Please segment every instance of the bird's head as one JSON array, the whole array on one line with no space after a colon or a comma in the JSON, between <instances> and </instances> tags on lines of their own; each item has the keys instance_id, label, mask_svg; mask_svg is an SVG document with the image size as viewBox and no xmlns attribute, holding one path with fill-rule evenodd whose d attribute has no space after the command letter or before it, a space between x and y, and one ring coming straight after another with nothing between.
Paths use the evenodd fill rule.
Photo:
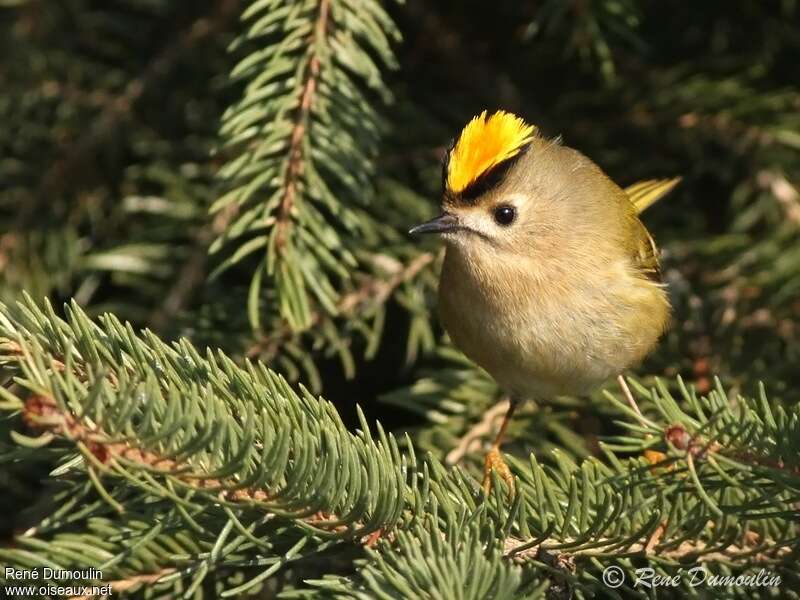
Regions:
<instances>
[{"instance_id":1,"label":"bird's head","mask_svg":"<svg viewBox=\"0 0 800 600\"><path fill-rule=\"evenodd\" d=\"M621 189L608 179L594 163L576 151L539 135L537 128L515 115L502 111L489 115L484 111L465 126L443 161L443 214L410 230L411 234L437 233L450 244L471 252L487 252L491 255L543 257L571 245L582 245L600 230L611 239L619 219L615 207L630 207Z\"/></svg>"},{"instance_id":2,"label":"bird's head","mask_svg":"<svg viewBox=\"0 0 800 600\"><path fill-rule=\"evenodd\" d=\"M490 115L485 111L469 122L449 150L443 163L443 211L441 215L410 230L410 234L437 233L451 243L466 246L483 246L487 244L497 249L511 249L523 243L533 224L534 193L531 188L532 182L525 172L531 167L531 151L544 142L537 134L537 128L511 113L500 111Z\"/></svg>"}]
</instances>

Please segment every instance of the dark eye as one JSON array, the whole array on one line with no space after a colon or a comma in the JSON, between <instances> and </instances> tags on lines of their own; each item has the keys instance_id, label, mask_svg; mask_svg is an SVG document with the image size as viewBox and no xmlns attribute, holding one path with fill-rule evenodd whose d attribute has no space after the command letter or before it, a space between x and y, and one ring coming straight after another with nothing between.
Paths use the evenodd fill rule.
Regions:
<instances>
[{"instance_id":1,"label":"dark eye","mask_svg":"<svg viewBox=\"0 0 800 600\"><path fill-rule=\"evenodd\" d=\"M512 206L506 205L502 205L495 208L493 212L494 219L499 225L506 226L510 225L516 219L516 209Z\"/></svg>"}]
</instances>

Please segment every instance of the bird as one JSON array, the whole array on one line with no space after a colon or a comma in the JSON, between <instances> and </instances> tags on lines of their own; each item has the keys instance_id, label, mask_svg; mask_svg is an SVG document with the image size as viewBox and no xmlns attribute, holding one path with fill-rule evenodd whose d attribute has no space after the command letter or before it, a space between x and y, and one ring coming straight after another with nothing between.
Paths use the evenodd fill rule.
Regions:
<instances>
[{"instance_id":1,"label":"bird","mask_svg":"<svg viewBox=\"0 0 800 600\"><path fill-rule=\"evenodd\" d=\"M657 246L638 214L678 184L680 178L643 181L624 190L610 179L592 160L562 142L561 138L546 138L537 127L514 114L500 109L490 114L486 110L468 122L446 153L442 169L442 214L409 230L410 235L436 234L446 242L438 290L438 308L441 322L455 346L490 375L511 399L504 419L484 462L483 487L488 494L495 470L513 491L513 477L499 450L516 407L529 398L542 402L559 395L585 395L616 376L633 408L641 415L622 374L642 361L655 347L671 321L671 306L662 278Z\"/></svg>"}]
</instances>

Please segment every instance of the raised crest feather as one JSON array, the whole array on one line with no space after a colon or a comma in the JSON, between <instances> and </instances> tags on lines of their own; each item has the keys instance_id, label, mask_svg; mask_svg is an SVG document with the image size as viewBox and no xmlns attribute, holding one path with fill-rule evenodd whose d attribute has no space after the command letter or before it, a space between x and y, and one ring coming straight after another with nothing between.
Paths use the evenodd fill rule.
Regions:
<instances>
[{"instance_id":1,"label":"raised crest feather","mask_svg":"<svg viewBox=\"0 0 800 600\"><path fill-rule=\"evenodd\" d=\"M447 169L446 186L448 190L457 194L463 191L491 168L519 154L535 135L536 128L515 115L504 111L498 111L491 115L484 111L479 115L473 118L464 128L450 154Z\"/></svg>"}]
</instances>

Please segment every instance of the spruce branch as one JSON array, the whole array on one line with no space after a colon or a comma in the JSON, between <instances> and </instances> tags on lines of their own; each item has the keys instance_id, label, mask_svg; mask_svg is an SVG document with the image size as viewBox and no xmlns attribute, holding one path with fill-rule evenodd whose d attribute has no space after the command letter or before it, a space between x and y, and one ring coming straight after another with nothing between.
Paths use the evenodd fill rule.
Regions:
<instances>
[{"instance_id":1,"label":"spruce branch","mask_svg":"<svg viewBox=\"0 0 800 600\"><path fill-rule=\"evenodd\" d=\"M392 552L388 552L387 544L376 550L368 550L371 561L360 571L358 581L340 577L331 577L308 582L333 597L362 599L371 598L391 599L406 598L449 598L455 595L466 600L502 599L516 597L528 597L521 594L522 571L518 566L502 560L502 547L497 544L497 525L487 511L480 510L472 514L464 512L448 514L443 523L438 524L432 519L426 519L399 533Z\"/></svg>"},{"instance_id":2,"label":"spruce branch","mask_svg":"<svg viewBox=\"0 0 800 600\"><path fill-rule=\"evenodd\" d=\"M610 563L630 571L642 561L663 575L686 564L701 564L721 574L763 566L784 574L796 550L800 476L797 469L798 409L738 397L734 405L720 390L702 399L684 387L677 398L662 384L652 391L632 383L648 425L643 427L625 401L611 397L628 432L604 443L605 458L577 462L563 452L553 452L547 462L511 460L518 481L514 501L509 505L498 481L490 497L484 497L475 479L458 467L447 471L439 461L402 456L394 439L378 426L375 440L363 418L359 434L348 433L332 406L305 393L297 394L279 377L261 365L238 366L219 352L202 356L186 341L166 345L150 333L139 335L110 315L93 324L74 304L66 308L66 322L29 300L15 309L0 309L0 364L13 378L2 394L1 410L16 415L28 431L13 433L19 459L45 447L60 457L51 482L59 485L54 512L16 539L16 548L0 549L2 559L14 565L98 566L128 591L146 584L160 590L212 585L218 595L231 596L257 587L280 571L289 571L329 550L357 549L356 575L333 575L308 582L324 593L342 597L368 597L381 588L389 598L458 586L465 598L572 592L587 596L604 589L599 573ZM654 464L642 457L646 450L662 457ZM75 553L76 540L94 551Z\"/></svg>"},{"instance_id":3,"label":"spruce branch","mask_svg":"<svg viewBox=\"0 0 800 600\"><path fill-rule=\"evenodd\" d=\"M412 259L408 265L397 269L387 277L369 277L355 290L342 297L337 307L337 313L346 318L354 318L366 308L383 305L397 288L413 280L419 273L433 262L435 257L430 253L422 253ZM282 345L292 338L294 333L289 325L286 324L269 335L256 340L246 351L246 357L256 357L269 361L278 352ZM320 312L316 312L312 315L311 326L317 326L323 319L324 315Z\"/></svg>"},{"instance_id":4,"label":"spruce branch","mask_svg":"<svg viewBox=\"0 0 800 600\"><path fill-rule=\"evenodd\" d=\"M393 438L381 434L380 442L373 442L366 428L363 438L351 437L352 446L339 448L333 432L345 432L334 410L307 395L299 397L278 377L262 367L241 369L224 357L204 359L185 341L171 348L151 336L144 342L113 317L104 318L104 332L93 325L74 304L69 310L73 326L83 330L73 344L53 344L48 347L37 344L34 337L46 332L44 319L54 320L52 309L36 313L31 325L38 329L19 331L5 319L3 335L13 343L5 346L7 359L16 360L31 392L22 409L23 422L41 431L64 437L83 449L87 467L130 478L136 470L152 485L147 473L163 475L170 483L213 495L219 500L246 501L302 519L321 511L331 515L350 515L349 526L355 536L365 535L389 522L367 518L358 526L356 515L366 516L378 505L384 519L397 512L389 506L401 500L406 486L395 480L387 497L367 499L369 478L378 475L376 460L399 460ZM182 376L190 394L205 395L208 418L197 414L180 415L175 386ZM343 473L339 464L326 462L311 469L309 446L302 451L295 444L307 445L308 435L316 436L316 447L329 447L341 461L351 464ZM141 418L136 435L124 431L131 407L114 414L124 399L147 393L148 404L131 409ZM228 397L232 390L253 378L261 385L250 384L249 394L266 393L256 405L242 397ZM305 504L297 498L310 483L323 481L333 487L325 493L316 487L314 503ZM270 432L270 424L278 431L291 429L290 423L303 424L304 435ZM154 379L157 371L172 370L167 380ZM67 324L55 320L56 333L63 335ZM221 457L205 453L218 446L225 449ZM198 456L191 450L212 446ZM110 363L113 352L123 363ZM37 353L23 347L26 340ZM160 432L151 431L157 419ZM141 441L144 445L132 444L130 438ZM337 524L340 517L332 516L330 521ZM331 477L344 477L336 483ZM400 498L389 498L400 491Z\"/></svg>"},{"instance_id":5,"label":"spruce branch","mask_svg":"<svg viewBox=\"0 0 800 600\"><path fill-rule=\"evenodd\" d=\"M299 545L293 560L309 556L339 539L360 545L372 532L389 530L400 521L414 491L406 459L400 457L394 439L379 428L376 440L363 420L361 434L348 434L333 408L305 393L299 397L278 377L263 367L238 367L223 355L202 357L185 341L168 346L150 334L139 337L113 317L103 317L101 327L90 322L77 306L67 307L68 321L59 320L48 305L43 311L30 302L18 309L19 321L12 320L4 307L0 320L3 353L0 360L16 377L18 391L4 393L3 409L18 412L30 435L14 434L22 447L52 446L64 460L57 471L74 479L82 473L86 487L81 495L98 517L112 511L123 524L143 510L155 511L157 521L190 528L215 547L228 548L217 536L230 536L221 526L239 531L237 548L266 546L281 556L281 540L291 540L291 547ZM155 570L174 569L177 576L203 577L207 571L225 572L248 563L230 549L202 557L159 561ZM137 554L112 544L102 561L121 580L140 581L149 574L136 567ZM48 542L35 538L59 527L63 514L29 531L19 544L47 550L64 559L61 533ZM270 530L277 536L273 542L259 542L254 533ZM23 560L13 549L0 551L5 560Z\"/></svg>"},{"instance_id":6,"label":"spruce branch","mask_svg":"<svg viewBox=\"0 0 800 600\"><path fill-rule=\"evenodd\" d=\"M299 107L295 115L288 146L288 160L281 185L282 193L277 214L275 244L281 253L286 243L286 234L285 229L291 226L291 214L304 161L304 135L309 123L319 77L321 60L319 48L325 46L329 22L330 0L320 0L316 20L313 25L313 33L308 43L310 49L304 68Z\"/></svg>"},{"instance_id":7,"label":"spruce branch","mask_svg":"<svg viewBox=\"0 0 800 600\"><path fill-rule=\"evenodd\" d=\"M377 2L355 3L348 0L319 0L295 3L276 0L252 3L242 16L250 24L233 49L251 51L233 70L232 77L246 84L242 98L226 112L221 131L223 146L235 153L218 174L229 190L212 206L212 213L234 205L239 215L211 245L212 254L225 248L230 252L214 273L218 275L257 251L262 256L251 281L248 315L253 329L258 331L264 319L259 305L266 277L273 281L279 313L294 332L310 329L315 310L335 317L342 289L347 290L354 273L363 268L357 256L365 238L382 237L378 213L367 210L374 185L371 179L382 123L373 105L390 97L380 78L381 69L395 66L390 44L398 35L392 21Z\"/></svg>"}]
</instances>

